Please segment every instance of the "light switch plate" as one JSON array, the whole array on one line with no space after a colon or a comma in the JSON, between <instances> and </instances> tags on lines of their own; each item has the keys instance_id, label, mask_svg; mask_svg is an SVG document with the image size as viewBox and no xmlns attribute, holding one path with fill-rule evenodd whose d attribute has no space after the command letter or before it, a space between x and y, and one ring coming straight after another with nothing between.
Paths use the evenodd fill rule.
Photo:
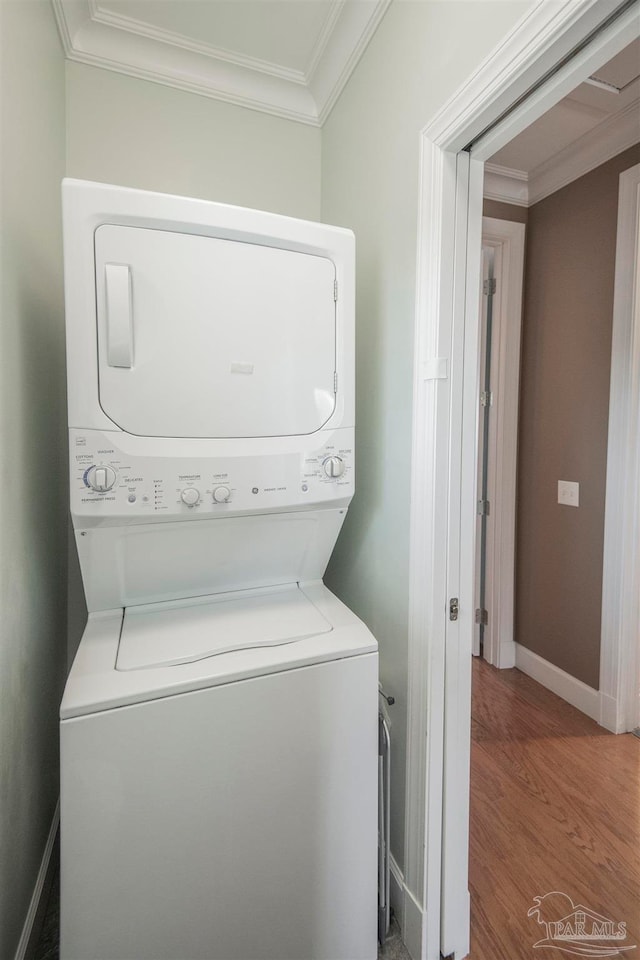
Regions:
<instances>
[{"instance_id":1,"label":"light switch plate","mask_svg":"<svg viewBox=\"0 0 640 960\"><path fill-rule=\"evenodd\" d=\"M565 480L558 480L558 503L560 504L578 507L579 505L579 483Z\"/></svg>"}]
</instances>

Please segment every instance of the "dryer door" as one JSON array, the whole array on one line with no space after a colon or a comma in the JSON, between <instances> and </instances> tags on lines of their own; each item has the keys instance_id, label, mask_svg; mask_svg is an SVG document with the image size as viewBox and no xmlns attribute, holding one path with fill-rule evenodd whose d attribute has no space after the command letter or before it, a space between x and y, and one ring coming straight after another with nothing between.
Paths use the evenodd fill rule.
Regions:
<instances>
[{"instance_id":1,"label":"dryer door","mask_svg":"<svg viewBox=\"0 0 640 960\"><path fill-rule=\"evenodd\" d=\"M335 408L334 380L336 345L334 288L335 268L330 259L251 243L127 226L101 225L95 232L95 247L100 401L105 414L127 433L143 436L203 438L260 437L308 434L322 428Z\"/></svg>"}]
</instances>

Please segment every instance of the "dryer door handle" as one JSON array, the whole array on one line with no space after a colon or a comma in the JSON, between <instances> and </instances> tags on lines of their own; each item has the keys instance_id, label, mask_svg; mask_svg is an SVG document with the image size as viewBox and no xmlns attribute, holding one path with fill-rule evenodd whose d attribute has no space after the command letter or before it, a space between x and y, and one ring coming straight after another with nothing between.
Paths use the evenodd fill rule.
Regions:
<instances>
[{"instance_id":1,"label":"dryer door handle","mask_svg":"<svg viewBox=\"0 0 640 960\"><path fill-rule=\"evenodd\" d=\"M131 368L133 363L132 295L130 266L125 264L106 263L105 268L107 362L111 367Z\"/></svg>"}]
</instances>

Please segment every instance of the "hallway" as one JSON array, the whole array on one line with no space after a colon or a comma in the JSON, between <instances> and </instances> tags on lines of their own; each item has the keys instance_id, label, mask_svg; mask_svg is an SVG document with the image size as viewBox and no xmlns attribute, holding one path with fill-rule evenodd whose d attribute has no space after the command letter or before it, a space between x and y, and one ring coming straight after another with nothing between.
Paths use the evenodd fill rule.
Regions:
<instances>
[{"instance_id":1,"label":"hallway","mask_svg":"<svg viewBox=\"0 0 640 960\"><path fill-rule=\"evenodd\" d=\"M534 951L534 944L546 937L545 927L527 915L536 898L555 891L567 895L548 899L540 912L545 920L561 920L568 900L615 922L626 921L627 937L617 943L621 949L640 942L640 740L630 734L615 736L516 669L499 671L475 658L473 680L471 786L470 885L472 907L471 960L524 960L535 957L559 958L567 955L551 945ZM602 957L595 943L585 944L570 952ZM617 952L612 941L610 955L635 955Z\"/></svg>"}]
</instances>

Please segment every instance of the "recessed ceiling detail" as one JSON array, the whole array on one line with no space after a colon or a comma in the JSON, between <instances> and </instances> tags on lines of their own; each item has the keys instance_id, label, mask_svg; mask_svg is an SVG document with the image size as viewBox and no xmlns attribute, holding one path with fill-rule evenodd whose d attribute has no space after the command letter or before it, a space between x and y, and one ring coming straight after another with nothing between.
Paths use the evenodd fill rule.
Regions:
<instances>
[{"instance_id":1,"label":"recessed ceiling detail","mask_svg":"<svg viewBox=\"0 0 640 960\"><path fill-rule=\"evenodd\" d=\"M391 2L388 0L217 0L51 0L67 58L313 125L322 125Z\"/></svg>"}]
</instances>

